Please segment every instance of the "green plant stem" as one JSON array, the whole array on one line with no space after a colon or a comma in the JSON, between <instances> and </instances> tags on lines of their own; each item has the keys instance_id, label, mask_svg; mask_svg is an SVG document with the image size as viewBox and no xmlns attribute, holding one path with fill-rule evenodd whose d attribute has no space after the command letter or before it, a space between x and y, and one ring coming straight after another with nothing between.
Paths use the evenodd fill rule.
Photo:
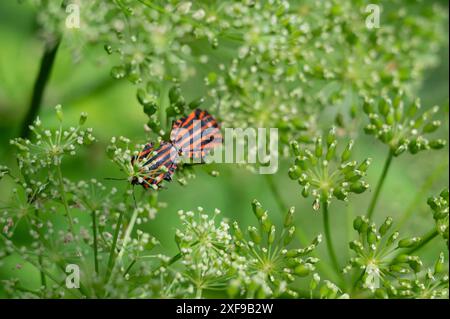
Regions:
<instances>
[{"instance_id":1,"label":"green plant stem","mask_svg":"<svg viewBox=\"0 0 450 319\"><path fill-rule=\"evenodd\" d=\"M96 212L94 209L91 214L92 218L93 230L93 234L94 254L94 265L96 274L100 273L99 272L98 255L98 244L97 231Z\"/></svg>"},{"instance_id":2,"label":"green plant stem","mask_svg":"<svg viewBox=\"0 0 450 319\"><path fill-rule=\"evenodd\" d=\"M113 240L110 251L107 266L107 271L105 276L106 280L105 281L107 282L111 273L114 263L115 249L116 251L117 242L120 231L122 224L123 215L124 215L123 211L121 211L118 218L116 225L115 231L113 236Z\"/></svg>"},{"instance_id":3,"label":"green plant stem","mask_svg":"<svg viewBox=\"0 0 450 319\"><path fill-rule=\"evenodd\" d=\"M390 166L393 158L393 151L391 150L390 149L387 157L379 180L372 198L368 209L367 216L368 219L371 220L373 216L374 210L376 206L380 193L381 190L385 180Z\"/></svg>"},{"instance_id":4,"label":"green plant stem","mask_svg":"<svg viewBox=\"0 0 450 319\"><path fill-rule=\"evenodd\" d=\"M47 288L47 286L45 274L42 270L40 270L40 274L41 286ZM39 253L38 258L38 264L39 264L42 269L43 267L43 257L41 253ZM39 220L39 214L38 210L35 210L35 215L38 220ZM40 232L38 227L35 227L36 232L41 236Z\"/></svg>"},{"instance_id":5,"label":"green plant stem","mask_svg":"<svg viewBox=\"0 0 450 319\"><path fill-rule=\"evenodd\" d=\"M159 100L159 117L161 128L164 132L166 134L169 132L166 132L167 122L166 110L167 108L169 103L169 99L168 95L169 91L169 84L163 81L163 83L161 84Z\"/></svg>"},{"instance_id":6,"label":"green plant stem","mask_svg":"<svg viewBox=\"0 0 450 319\"><path fill-rule=\"evenodd\" d=\"M22 124L20 136L23 138L28 138L30 133L29 127L33 122L37 115L38 115L46 85L47 85L50 75L60 43L60 38L56 42L51 45L47 45L42 56L39 71L36 79L34 85L31 101L26 115L24 119Z\"/></svg>"},{"instance_id":7,"label":"green plant stem","mask_svg":"<svg viewBox=\"0 0 450 319\"><path fill-rule=\"evenodd\" d=\"M135 264L136 264L137 260L135 259L133 259L129 266L127 268L123 275L123 277L127 277L126 276L130 271Z\"/></svg>"},{"instance_id":8,"label":"green plant stem","mask_svg":"<svg viewBox=\"0 0 450 319\"><path fill-rule=\"evenodd\" d=\"M340 267L338 262L332 242L330 230L329 219L328 204L326 201L322 201L322 207L323 221L325 236L328 252L334 268L335 268L336 273L340 275L341 271L340 272Z\"/></svg>"},{"instance_id":9,"label":"green plant stem","mask_svg":"<svg viewBox=\"0 0 450 319\"><path fill-rule=\"evenodd\" d=\"M67 217L69 222L69 227L71 232L75 237L74 225L73 220L69 211L69 208L67 200L65 194L64 183L61 168L59 164L56 169L57 171L58 184L61 198L64 208Z\"/></svg>"},{"instance_id":10,"label":"green plant stem","mask_svg":"<svg viewBox=\"0 0 450 319\"><path fill-rule=\"evenodd\" d=\"M196 293L196 297L195 298L197 299L201 299L202 297L202 289L201 287L197 287Z\"/></svg>"},{"instance_id":11,"label":"green plant stem","mask_svg":"<svg viewBox=\"0 0 450 319\"><path fill-rule=\"evenodd\" d=\"M114 277L117 271L117 268L121 261L126 250L126 247L128 243L133 229L138 215L138 209L134 209L133 213L131 217L124 236L122 246L117 256L113 261L113 263L110 275L107 282L112 278L110 277Z\"/></svg>"}]
</instances>

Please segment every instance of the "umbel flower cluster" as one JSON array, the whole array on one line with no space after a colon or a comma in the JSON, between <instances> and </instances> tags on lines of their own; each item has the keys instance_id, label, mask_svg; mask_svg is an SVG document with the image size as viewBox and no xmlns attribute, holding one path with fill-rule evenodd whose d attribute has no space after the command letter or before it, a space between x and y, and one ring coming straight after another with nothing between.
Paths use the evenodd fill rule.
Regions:
<instances>
[{"instance_id":1,"label":"umbel flower cluster","mask_svg":"<svg viewBox=\"0 0 450 319\"><path fill-rule=\"evenodd\" d=\"M394 156L398 156L407 150L412 154L429 149L441 149L446 145L446 141L442 139L435 139L429 140L423 135L434 133L441 125L441 121L432 118L439 110L438 106L433 107L424 112L420 113L421 105L420 99L416 99L408 104L400 92L393 100L388 97L383 97L378 102L378 107L373 100L366 101L363 106L364 112L368 115L370 123L364 129L367 134L373 135L383 143L388 145Z\"/></svg>"},{"instance_id":2,"label":"umbel flower cluster","mask_svg":"<svg viewBox=\"0 0 450 319\"><path fill-rule=\"evenodd\" d=\"M283 0L259 1L248 0L229 3L197 1L163 1L135 0L72 2L79 7L81 28L65 29L67 13L58 1L29 0L38 10L38 19L43 37L49 42L57 42L63 32L78 57L82 54L80 42L104 45L106 55L118 56L121 62L110 71L115 79L127 79L137 86L137 97L149 117L152 130L158 134L167 133L167 119L185 105L185 101L168 101L170 88L196 80L200 84L193 99L204 97L214 105L219 105L221 119L226 127L282 127L282 141L287 144L291 138L300 136L307 141L313 137L309 132L318 126L318 111L329 105L361 106L362 102L358 97L376 98L388 88L398 88L410 94L420 80L424 69L436 63L435 54L445 37L443 26L446 11L422 1L414 1L405 6L402 0L378 2L382 13L382 28L369 28L366 22L370 1L318 1L312 0L297 2ZM420 18L414 16L415 12L422 12Z\"/></svg>"},{"instance_id":3,"label":"umbel flower cluster","mask_svg":"<svg viewBox=\"0 0 450 319\"><path fill-rule=\"evenodd\" d=\"M440 254L434 266L429 268L425 268L419 256L412 255L425 240L420 237L400 237L399 231L392 231L393 219L389 216L379 228L365 217L361 216L354 219L353 228L357 231L359 239L350 242L349 247L356 255L350 259L349 264L343 271L347 272L353 268L361 271L356 283L363 288L369 290L378 298L386 298L390 297L397 298L448 298L449 281L447 272L445 272L444 253Z\"/></svg>"},{"instance_id":4,"label":"umbel flower cluster","mask_svg":"<svg viewBox=\"0 0 450 319\"><path fill-rule=\"evenodd\" d=\"M289 170L289 177L294 180L297 180L302 188L302 195L305 197L312 195L315 199L313 207L318 210L321 202L330 202L333 197L346 202L350 193L360 194L367 190L369 186L363 179L371 162L370 157L359 163L351 158L354 141L350 140L339 155L337 149L338 141L336 137L336 131L333 127L325 137L319 136L315 139L314 148L301 147L299 142L295 141L291 142L291 146L292 152L295 157L294 165Z\"/></svg>"}]
</instances>

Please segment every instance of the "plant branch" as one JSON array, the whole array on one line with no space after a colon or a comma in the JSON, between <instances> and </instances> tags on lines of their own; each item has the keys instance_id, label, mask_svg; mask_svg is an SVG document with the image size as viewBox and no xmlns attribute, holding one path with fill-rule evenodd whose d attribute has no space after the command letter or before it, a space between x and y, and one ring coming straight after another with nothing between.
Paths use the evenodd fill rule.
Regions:
<instances>
[{"instance_id":1,"label":"plant branch","mask_svg":"<svg viewBox=\"0 0 450 319\"><path fill-rule=\"evenodd\" d=\"M372 198L369 207L367 214L367 218L371 221L380 193L381 190L385 180L390 166L393 158L393 151L391 150L390 149L384 165L382 173L379 180Z\"/></svg>"},{"instance_id":2,"label":"plant branch","mask_svg":"<svg viewBox=\"0 0 450 319\"><path fill-rule=\"evenodd\" d=\"M35 79L32 96L28 110L22 124L20 136L23 138L28 138L30 133L29 127L33 122L37 115L38 115L42 100L43 95L50 76L51 71L54 64L55 59L60 43L59 37L53 45L47 45L42 56L39 71L36 79Z\"/></svg>"},{"instance_id":3,"label":"plant branch","mask_svg":"<svg viewBox=\"0 0 450 319\"><path fill-rule=\"evenodd\" d=\"M105 276L106 280L105 281L107 282L111 273L114 262L115 250L116 250L117 242L120 231L122 224L123 215L124 215L123 211L121 211L118 218L116 225L115 231L113 236L113 240L110 251L107 267L107 271Z\"/></svg>"},{"instance_id":4,"label":"plant branch","mask_svg":"<svg viewBox=\"0 0 450 319\"><path fill-rule=\"evenodd\" d=\"M330 228L329 223L329 219L328 204L325 200L321 202L323 203L322 204L323 223L324 227L325 237L327 245L328 252L334 268L335 268L335 271L339 274L341 273L339 263L338 263L334 248L332 242Z\"/></svg>"},{"instance_id":5,"label":"plant branch","mask_svg":"<svg viewBox=\"0 0 450 319\"><path fill-rule=\"evenodd\" d=\"M95 271L97 275L99 273L98 256L98 246L97 231L96 212L94 209L91 214L92 218L93 230L93 234L94 254L94 261Z\"/></svg>"}]
</instances>

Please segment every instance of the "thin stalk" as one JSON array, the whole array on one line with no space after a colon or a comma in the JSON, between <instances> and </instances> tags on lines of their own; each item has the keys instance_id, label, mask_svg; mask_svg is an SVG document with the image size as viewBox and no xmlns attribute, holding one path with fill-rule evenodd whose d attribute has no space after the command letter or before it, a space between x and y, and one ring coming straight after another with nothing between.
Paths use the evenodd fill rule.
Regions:
<instances>
[{"instance_id":1,"label":"thin stalk","mask_svg":"<svg viewBox=\"0 0 450 319\"><path fill-rule=\"evenodd\" d=\"M135 259L133 259L133 260L127 268L123 275L123 277L126 277L127 275L135 264L136 264L137 260Z\"/></svg>"},{"instance_id":2,"label":"thin stalk","mask_svg":"<svg viewBox=\"0 0 450 319\"><path fill-rule=\"evenodd\" d=\"M39 71L34 83L33 93L27 113L23 121L20 136L23 138L28 138L30 133L29 127L32 123L38 114L41 104L43 95L50 76L51 71L54 64L55 59L60 43L60 38L52 45L47 45L42 56Z\"/></svg>"},{"instance_id":3,"label":"thin stalk","mask_svg":"<svg viewBox=\"0 0 450 319\"><path fill-rule=\"evenodd\" d=\"M93 234L94 254L94 265L96 274L100 273L99 272L98 253L98 244L97 231L96 212L94 209L91 214L92 218L93 230Z\"/></svg>"},{"instance_id":4,"label":"thin stalk","mask_svg":"<svg viewBox=\"0 0 450 319\"><path fill-rule=\"evenodd\" d=\"M46 278L45 273L41 270L40 269L40 274L41 286L47 288ZM43 257L41 253L39 253L38 260L38 264L39 264L42 269L43 267ZM39 219L39 214L38 210L35 210L35 215L37 219L38 221ZM36 226L36 232L41 236L39 229Z\"/></svg>"},{"instance_id":5,"label":"thin stalk","mask_svg":"<svg viewBox=\"0 0 450 319\"><path fill-rule=\"evenodd\" d=\"M393 158L393 151L391 150L390 149L387 157L379 180L372 198L368 209L367 216L368 219L371 220L380 194L380 192L384 183L386 177Z\"/></svg>"},{"instance_id":6,"label":"thin stalk","mask_svg":"<svg viewBox=\"0 0 450 319\"><path fill-rule=\"evenodd\" d=\"M332 242L330 230L329 219L328 204L326 201L322 201L322 207L323 221L325 236L328 252L334 268L338 275L339 273L340 275L340 268L335 252Z\"/></svg>"},{"instance_id":7,"label":"thin stalk","mask_svg":"<svg viewBox=\"0 0 450 319\"><path fill-rule=\"evenodd\" d=\"M107 266L107 271L105 277L107 282L111 273L114 262L115 251L116 249L118 238L122 224L122 221L124 213L120 212L113 237L113 240L110 251Z\"/></svg>"},{"instance_id":8,"label":"thin stalk","mask_svg":"<svg viewBox=\"0 0 450 319\"><path fill-rule=\"evenodd\" d=\"M58 187L59 185L60 194L63 204L65 211L67 217L69 222L69 226L70 230L74 237L75 237L74 224L73 220L69 211L69 208L67 200L65 195L64 184L62 173L60 165L58 165L56 171L57 169Z\"/></svg>"},{"instance_id":9,"label":"thin stalk","mask_svg":"<svg viewBox=\"0 0 450 319\"><path fill-rule=\"evenodd\" d=\"M121 261L125 252L127 244L128 244L130 237L136 221L138 214L139 210L135 209L134 210L124 235L123 242L119 252L116 258L114 260L113 258L113 263L109 278L108 278L107 282L112 278L110 277L114 277L116 272L117 272L117 268Z\"/></svg>"},{"instance_id":10,"label":"thin stalk","mask_svg":"<svg viewBox=\"0 0 450 319\"><path fill-rule=\"evenodd\" d=\"M202 289L201 287L197 287L196 296L195 298L197 299L201 299L202 297Z\"/></svg>"},{"instance_id":11,"label":"thin stalk","mask_svg":"<svg viewBox=\"0 0 450 319\"><path fill-rule=\"evenodd\" d=\"M161 128L166 134L167 118L166 113L166 109L169 103L169 99L168 95L169 91L169 87L167 83L163 82L160 89L159 106L159 118L161 126Z\"/></svg>"},{"instance_id":12,"label":"thin stalk","mask_svg":"<svg viewBox=\"0 0 450 319\"><path fill-rule=\"evenodd\" d=\"M127 228L123 239L123 243L119 253L115 261L116 264L121 261L125 252L127 246L133 229L138 215L138 209L134 209L134 210Z\"/></svg>"}]
</instances>

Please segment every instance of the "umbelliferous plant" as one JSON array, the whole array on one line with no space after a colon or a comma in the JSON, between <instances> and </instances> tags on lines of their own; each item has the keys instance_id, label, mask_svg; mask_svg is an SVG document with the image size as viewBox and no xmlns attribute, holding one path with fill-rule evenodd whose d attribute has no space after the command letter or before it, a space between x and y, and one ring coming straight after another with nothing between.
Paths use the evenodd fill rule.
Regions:
<instances>
[{"instance_id":1,"label":"umbelliferous plant","mask_svg":"<svg viewBox=\"0 0 450 319\"><path fill-rule=\"evenodd\" d=\"M376 208L393 160L398 157L411 156L411 163L446 147L447 141L439 129L447 127L442 115L449 110L421 103L418 91L425 70L438 63L437 53L445 38L445 9L420 1L375 1L382 11L382 27L370 28L367 22L369 0L324 1L152 1L148 0L84 1L59 1L25 0L35 11L39 35L45 46L39 74L48 75L60 47L65 45L79 63L86 51L99 46L104 50L102 57L116 63L108 71L114 81L127 80L135 89L135 97L142 109L146 124L139 138L110 137L104 152L114 165L114 183L106 182L94 171L88 179L69 178L64 165L70 160L83 161L83 152L95 145L99 150L107 141L97 142L92 129L85 127L88 116L82 112L76 124L69 125L60 105L55 108L57 126L45 125L39 116L42 96L49 76L37 77L32 100L19 137L12 139L10 145L16 165L0 166L0 181L7 191L8 201L0 206L0 268L12 262L16 271L31 267L39 284L33 285L14 273L2 277L2 293L13 298L197 298L217 297L246 298L448 298L448 249L439 254L431 266L422 255L428 244L441 236L448 248L448 189L429 199L428 222L434 226L427 234L412 234ZM266 179L278 205L281 219L256 199L239 215L253 214L256 220L248 226L244 220L230 220L228 211L184 208L174 215L174 200L162 202L159 195L168 184L145 189L140 186L146 178L145 162L135 160L148 142L154 145L170 141L171 123L200 107L214 113L223 128L278 128L281 161L290 160L290 168L281 175L297 183L299 198L309 198L311 208L301 211L284 203L285 195L271 176ZM340 263L332 236L331 214L341 214L339 202L359 211L353 223L354 235L347 234L348 244L341 253L351 255L345 265ZM369 156L354 155L355 149L369 140L387 148L387 158L373 191L367 182L375 173ZM160 238L146 227L157 219L161 210L179 223L176 227L163 229L172 235L173 243ZM319 232L309 238L304 235L304 224L295 215L309 216L307 210L317 211L324 220ZM183 186L195 175L196 167L180 162L173 178ZM204 205L203 198L192 195L194 207ZM419 198L429 195L430 185L421 189ZM325 236L326 250L321 251L322 232ZM375 223L379 217L382 222L378 228ZM361 204L370 196L367 207ZM78 21L83 26L72 28Z\"/></svg>"}]
</instances>

